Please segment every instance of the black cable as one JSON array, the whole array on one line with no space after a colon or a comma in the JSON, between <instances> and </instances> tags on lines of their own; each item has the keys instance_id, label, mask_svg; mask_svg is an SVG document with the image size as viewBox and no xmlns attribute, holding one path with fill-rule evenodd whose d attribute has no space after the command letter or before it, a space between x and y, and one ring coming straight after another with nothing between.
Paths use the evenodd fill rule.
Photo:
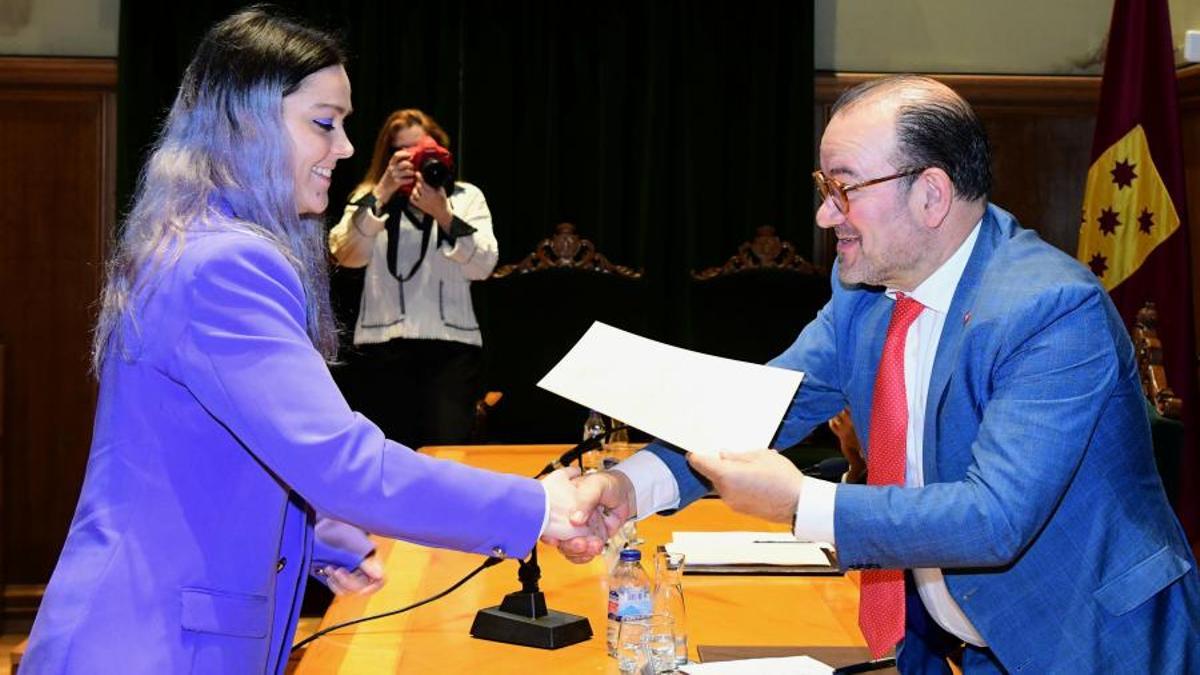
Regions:
<instances>
[{"instance_id":1,"label":"black cable","mask_svg":"<svg viewBox=\"0 0 1200 675\"><path fill-rule=\"evenodd\" d=\"M460 587L480 572L505 560L505 558L489 557L478 567L446 589L435 595L401 608L382 613L358 618L339 623L318 631L292 646L290 651L294 652L329 633L354 625L403 613L442 598Z\"/></svg>"}]
</instances>

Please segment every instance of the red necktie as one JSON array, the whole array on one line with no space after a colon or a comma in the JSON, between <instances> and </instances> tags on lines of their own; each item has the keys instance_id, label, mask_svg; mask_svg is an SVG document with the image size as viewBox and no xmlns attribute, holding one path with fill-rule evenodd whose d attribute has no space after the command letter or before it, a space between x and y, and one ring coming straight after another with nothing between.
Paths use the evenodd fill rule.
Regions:
<instances>
[{"instance_id":1,"label":"red necktie","mask_svg":"<svg viewBox=\"0 0 1200 675\"><path fill-rule=\"evenodd\" d=\"M924 308L920 303L898 292L886 336L875 383L868 444L868 485L905 485L908 413L904 368L906 337L910 326ZM864 570L861 576L859 624L873 657L878 658L893 647L904 635L905 607L903 570Z\"/></svg>"}]
</instances>

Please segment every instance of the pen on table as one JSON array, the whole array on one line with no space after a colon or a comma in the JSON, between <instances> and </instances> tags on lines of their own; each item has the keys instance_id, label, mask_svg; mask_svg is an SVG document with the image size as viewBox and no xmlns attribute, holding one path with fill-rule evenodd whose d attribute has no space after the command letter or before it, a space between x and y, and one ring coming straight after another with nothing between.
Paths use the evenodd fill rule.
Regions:
<instances>
[{"instance_id":1,"label":"pen on table","mask_svg":"<svg viewBox=\"0 0 1200 675\"><path fill-rule=\"evenodd\" d=\"M888 668L894 667L896 662L894 657L886 657L845 666L834 669L832 675L850 675Z\"/></svg>"}]
</instances>

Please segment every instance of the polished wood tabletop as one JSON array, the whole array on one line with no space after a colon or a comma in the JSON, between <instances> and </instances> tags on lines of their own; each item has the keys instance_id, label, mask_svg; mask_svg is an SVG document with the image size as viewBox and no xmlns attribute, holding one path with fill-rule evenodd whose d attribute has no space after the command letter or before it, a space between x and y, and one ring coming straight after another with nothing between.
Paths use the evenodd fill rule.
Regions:
<instances>
[{"instance_id":1,"label":"polished wood tabletop","mask_svg":"<svg viewBox=\"0 0 1200 675\"><path fill-rule=\"evenodd\" d=\"M452 672L523 673L616 673L616 664L605 654L606 598L604 562L599 558L584 565L572 565L553 549L538 544L543 588L549 608L588 617L595 637L585 642L551 651L474 639L468 633L477 610L499 604L505 594L519 589L516 562L506 562L485 570L449 596L403 614L362 624L327 635L308 646L296 671L302 675ZM684 576L690 657L696 660L696 645L792 646L797 645L860 646L865 644L857 626L858 576L854 572L843 576ZM387 585L374 595L337 598L323 619L322 626L402 607L440 592L482 563L482 557L379 538L377 554L386 562ZM719 500L706 498L673 516L654 516L637 524L645 552L670 540L672 531L767 530L782 531L788 528L733 512ZM499 471L531 476L569 446L447 446L424 450L429 454Z\"/></svg>"}]
</instances>

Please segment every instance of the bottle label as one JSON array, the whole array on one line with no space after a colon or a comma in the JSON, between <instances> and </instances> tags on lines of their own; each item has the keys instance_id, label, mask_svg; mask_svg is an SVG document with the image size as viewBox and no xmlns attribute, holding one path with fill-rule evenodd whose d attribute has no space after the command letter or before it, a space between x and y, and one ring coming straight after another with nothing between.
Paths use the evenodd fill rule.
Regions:
<instances>
[{"instance_id":1,"label":"bottle label","mask_svg":"<svg viewBox=\"0 0 1200 675\"><path fill-rule=\"evenodd\" d=\"M609 590L608 615L610 619L620 621L644 618L651 615L652 601L648 589L633 586Z\"/></svg>"}]
</instances>

